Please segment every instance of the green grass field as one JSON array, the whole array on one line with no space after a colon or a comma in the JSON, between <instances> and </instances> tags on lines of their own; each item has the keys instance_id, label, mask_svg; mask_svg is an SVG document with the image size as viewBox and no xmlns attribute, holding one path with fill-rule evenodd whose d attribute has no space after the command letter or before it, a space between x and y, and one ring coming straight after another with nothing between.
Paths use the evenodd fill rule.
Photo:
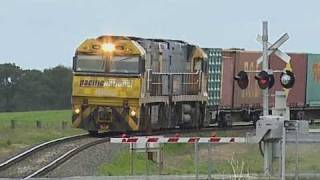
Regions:
<instances>
[{"instance_id":1,"label":"green grass field","mask_svg":"<svg viewBox=\"0 0 320 180\"><path fill-rule=\"evenodd\" d=\"M84 133L84 131L77 129L71 127L71 110L59 110L57 111L44 111L22 112L4 113L0 113L0 159L3 159L9 155L13 154L27 147L47 141L53 139L61 137L75 134ZM41 121L42 128L36 128L36 121ZM13 130L11 127L11 120L15 120L15 127ZM61 125L63 121L67 122L67 126L63 129Z\"/></svg>"},{"instance_id":2,"label":"green grass field","mask_svg":"<svg viewBox=\"0 0 320 180\"><path fill-rule=\"evenodd\" d=\"M1 122L9 120L20 120L26 122L28 122L38 120L42 120L47 122L66 121L70 121L71 119L71 111L69 110L55 110L53 111L41 111L21 112L16 112L0 113L0 120Z\"/></svg>"}]
</instances>

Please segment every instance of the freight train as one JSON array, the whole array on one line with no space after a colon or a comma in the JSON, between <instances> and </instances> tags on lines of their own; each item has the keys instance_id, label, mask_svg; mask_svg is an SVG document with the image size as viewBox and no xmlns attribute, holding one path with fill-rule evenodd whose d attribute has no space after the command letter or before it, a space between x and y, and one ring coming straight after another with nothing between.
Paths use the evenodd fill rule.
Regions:
<instances>
[{"instance_id":1,"label":"freight train","mask_svg":"<svg viewBox=\"0 0 320 180\"><path fill-rule=\"evenodd\" d=\"M202 48L179 40L157 39L149 39L136 37L116 36L101 36L97 38L85 40L76 50L73 62L72 109L73 113L72 120L74 127L85 129L94 134L100 131L145 131L150 132L155 129L180 128L199 128L216 122L221 126L231 126L233 121L256 121L261 113L261 106L262 102L261 91L254 79L254 74L249 74L249 87L243 90L236 85L233 77L241 70L259 70L260 66L255 63L261 53L239 49ZM320 55L290 53L293 71L296 76L296 84L291 90L287 91L291 115L295 119L318 118L320 105ZM275 56L270 56L270 67L276 69L282 69L286 66ZM279 75L275 74L276 81L274 87L269 90L271 94L283 88L278 81ZM270 100L270 107L275 103L271 95Z\"/></svg>"}]
</instances>

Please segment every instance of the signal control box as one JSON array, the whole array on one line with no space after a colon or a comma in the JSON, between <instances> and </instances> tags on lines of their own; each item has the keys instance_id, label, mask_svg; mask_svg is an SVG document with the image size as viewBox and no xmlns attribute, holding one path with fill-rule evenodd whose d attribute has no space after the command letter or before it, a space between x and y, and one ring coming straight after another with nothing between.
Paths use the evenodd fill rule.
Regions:
<instances>
[{"instance_id":1,"label":"signal control box","mask_svg":"<svg viewBox=\"0 0 320 180\"><path fill-rule=\"evenodd\" d=\"M266 141L267 140L278 140L282 138L283 128L285 119L281 116L269 115L267 116L261 116L259 121L257 121L256 126L256 134L254 139L256 142L260 142L262 139Z\"/></svg>"}]
</instances>

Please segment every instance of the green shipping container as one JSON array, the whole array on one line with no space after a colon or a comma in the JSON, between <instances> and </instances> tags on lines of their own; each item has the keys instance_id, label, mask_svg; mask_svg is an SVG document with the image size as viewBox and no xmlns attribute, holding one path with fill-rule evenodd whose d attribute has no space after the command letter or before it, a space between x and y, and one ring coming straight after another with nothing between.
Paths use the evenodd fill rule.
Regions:
<instances>
[{"instance_id":1,"label":"green shipping container","mask_svg":"<svg viewBox=\"0 0 320 180\"><path fill-rule=\"evenodd\" d=\"M221 98L220 94L221 86L221 77L222 57L222 49L218 48L204 48L204 50L208 56L208 105L210 106L219 105L220 100Z\"/></svg>"},{"instance_id":2,"label":"green shipping container","mask_svg":"<svg viewBox=\"0 0 320 180\"><path fill-rule=\"evenodd\" d=\"M308 54L308 65L307 84L306 103L307 105L312 106L320 106L320 54Z\"/></svg>"}]
</instances>

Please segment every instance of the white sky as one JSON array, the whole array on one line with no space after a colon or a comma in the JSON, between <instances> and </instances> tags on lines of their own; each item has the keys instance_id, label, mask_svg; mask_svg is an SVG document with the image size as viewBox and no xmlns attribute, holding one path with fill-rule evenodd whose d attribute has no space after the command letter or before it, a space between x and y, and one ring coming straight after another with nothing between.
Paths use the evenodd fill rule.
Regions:
<instances>
[{"instance_id":1,"label":"white sky","mask_svg":"<svg viewBox=\"0 0 320 180\"><path fill-rule=\"evenodd\" d=\"M205 47L215 47L228 48L235 47L256 50L262 48L255 40L257 35L261 30L263 20L269 21L269 29L270 41L274 42L278 38L286 31L291 38L281 48L286 51L320 53L320 27L319 14L320 1L314 0L305 1L297 0L270 0L266 1L252 0L155 0L22 0L0 0L0 63L13 62L24 68L30 68L41 69L58 65L71 66L75 48L85 39L95 37L103 34L128 35L153 38L168 38L182 40Z\"/></svg>"}]
</instances>

